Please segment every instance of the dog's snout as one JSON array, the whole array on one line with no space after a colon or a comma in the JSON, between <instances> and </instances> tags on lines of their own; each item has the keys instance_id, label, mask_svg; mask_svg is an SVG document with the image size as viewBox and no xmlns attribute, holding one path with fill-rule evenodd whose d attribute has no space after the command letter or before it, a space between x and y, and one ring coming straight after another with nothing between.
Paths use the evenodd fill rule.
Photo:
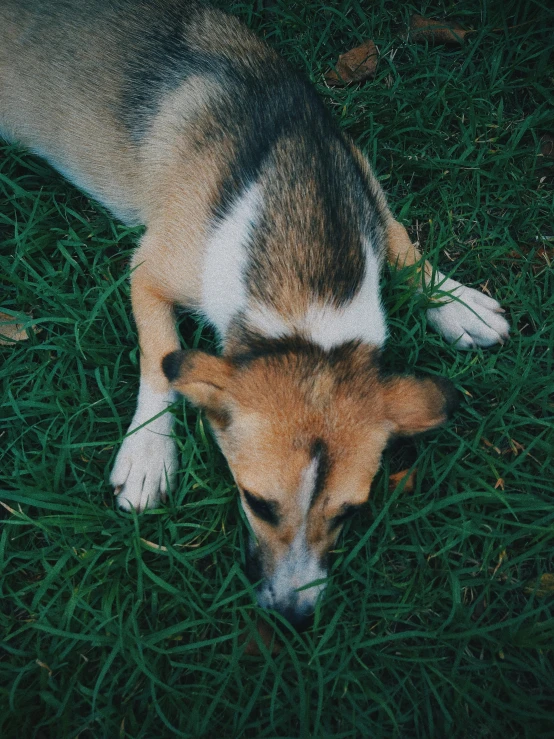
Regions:
<instances>
[{"instance_id":1,"label":"dog's snout","mask_svg":"<svg viewBox=\"0 0 554 739\"><path fill-rule=\"evenodd\" d=\"M269 568L265 558L266 550L251 539L246 560L246 571L251 583L256 585L256 598L259 606L276 612L289 622L296 631L303 632L313 624L315 607L319 597L325 588L325 581L327 574L322 558L316 555L312 555L304 549L297 550L293 545L284 557L275 563L270 560Z\"/></svg>"},{"instance_id":2,"label":"dog's snout","mask_svg":"<svg viewBox=\"0 0 554 739\"><path fill-rule=\"evenodd\" d=\"M313 611L298 610L294 606L288 605L281 606L275 606L274 609L289 622L294 629L298 632L304 632L313 624L314 618Z\"/></svg>"}]
</instances>

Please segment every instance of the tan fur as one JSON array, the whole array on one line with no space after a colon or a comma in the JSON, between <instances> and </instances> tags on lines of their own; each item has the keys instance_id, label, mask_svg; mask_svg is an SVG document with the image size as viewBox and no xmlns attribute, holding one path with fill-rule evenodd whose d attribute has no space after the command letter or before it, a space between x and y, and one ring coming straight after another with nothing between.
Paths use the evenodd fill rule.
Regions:
<instances>
[{"instance_id":1,"label":"tan fur","mask_svg":"<svg viewBox=\"0 0 554 739\"><path fill-rule=\"evenodd\" d=\"M210 150L196 153L195 141L209 125L209 95L204 87L192 79L166 98L153 126L143 152L144 164L151 190L150 200L142 205L148 230L133 258L132 265L134 270L131 279L134 312L136 317L142 361L141 372L148 383L159 391L166 391L169 386L161 368L160 359L178 347L173 312L168 310L174 303L194 308L200 304L202 266L211 206L226 173L222 163L230 160L232 153L229 142L224 140ZM194 126L175 132L175 109L182 109L182 98L196 99L193 114L198 118ZM148 285L149 294L143 311L140 290ZM148 317L155 300L160 302ZM201 96L197 87L204 89Z\"/></svg>"},{"instance_id":2,"label":"tan fur","mask_svg":"<svg viewBox=\"0 0 554 739\"><path fill-rule=\"evenodd\" d=\"M141 374L150 387L157 392L166 392L169 388L169 384L161 369L160 362L160 357L179 348L179 341L175 326L175 321L172 303L165 299L164 294L160 289L156 273L152 274L147 265L143 265L136 268L131 285L132 308L138 330L141 355Z\"/></svg>"},{"instance_id":3,"label":"tan fur","mask_svg":"<svg viewBox=\"0 0 554 739\"><path fill-rule=\"evenodd\" d=\"M384 400L387 410L387 418L394 425L395 433L410 435L421 433L440 425L447 420L444 395L436 384L430 379L418 380L412 377L395 377L383 383Z\"/></svg>"},{"instance_id":4,"label":"tan fur","mask_svg":"<svg viewBox=\"0 0 554 739\"><path fill-rule=\"evenodd\" d=\"M391 220L394 220L391 212L389 208L385 194L382 188L372 170L367 159L360 150L353 142L349 141L350 148L357 162L365 176L369 189L374 199L381 218L385 223Z\"/></svg>"},{"instance_id":5,"label":"tan fur","mask_svg":"<svg viewBox=\"0 0 554 739\"><path fill-rule=\"evenodd\" d=\"M215 19L210 15L206 15L199 21L190 24L191 49L218 54L222 53L232 59L236 56L252 64L255 69L259 63L267 62L268 58L277 59L278 55L253 33L245 33L245 28L237 18L232 16L227 16L225 24L221 24L220 18Z\"/></svg>"},{"instance_id":6,"label":"tan fur","mask_svg":"<svg viewBox=\"0 0 554 739\"><path fill-rule=\"evenodd\" d=\"M391 217L388 222L386 227L387 249L387 258L390 264L396 268L411 267L418 267L411 279L418 286L422 286L430 284L434 270L432 265L428 261L423 259L422 255L412 242L404 226Z\"/></svg>"},{"instance_id":7,"label":"tan fur","mask_svg":"<svg viewBox=\"0 0 554 739\"><path fill-rule=\"evenodd\" d=\"M33 16L22 7L12 12L9 5L0 9L1 40L0 47L0 131L46 156L52 164L99 200L110 205L113 211L127 222L141 222L140 193L136 192L139 165L137 154L121 124L110 111L116 100L119 89L119 68L109 39L98 39L94 50L89 50L86 44L80 46L74 63L87 70L87 76L68 78L61 70L64 61L57 61L54 49L63 49L67 42L64 32L53 24L47 29L49 37L36 38ZM102 84L87 85L86 81L95 82L101 76ZM90 111L92 105L94 114L83 117L83 111Z\"/></svg>"}]
</instances>

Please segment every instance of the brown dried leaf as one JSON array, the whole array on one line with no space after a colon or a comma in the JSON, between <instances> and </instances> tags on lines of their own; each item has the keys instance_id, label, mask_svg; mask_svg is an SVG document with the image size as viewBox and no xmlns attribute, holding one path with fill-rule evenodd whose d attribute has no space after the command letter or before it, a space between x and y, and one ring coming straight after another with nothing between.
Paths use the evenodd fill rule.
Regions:
<instances>
[{"instance_id":1,"label":"brown dried leaf","mask_svg":"<svg viewBox=\"0 0 554 739\"><path fill-rule=\"evenodd\" d=\"M336 70L330 70L325 76L327 83L332 86L336 86L345 85L356 82L360 82L374 76L378 61L378 50L375 44L372 40L368 40L361 45L339 56L336 66Z\"/></svg>"},{"instance_id":2,"label":"brown dried leaf","mask_svg":"<svg viewBox=\"0 0 554 739\"><path fill-rule=\"evenodd\" d=\"M508 555L506 549L503 549L500 553L498 559L498 561L493 571L492 575L495 576L498 570L504 562L508 560Z\"/></svg>"},{"instance_id":3,"label":"brown dried leaf","mask_svg":"<svg viewBox=\"0 0 554 739\"><path fill-rule=\"evenodd\" d=\"M499 455L503 454L502 453L499 447L494 445L494 444L484 437L483 436L482 441L483 443L486 447L491 448Z\"/></svg>"},{"instance_id":4,"label":"brown dried leaf","mask_svg":"<svg viewBox=\"0 0 554 739\"><path fill-rule=\"evenodd\" d=\"M14 509L10 507L6 504L4 502L0 501L0 505L2 506L11 513L13 514L17 514L17 513Z\"/></svg>"},{"instance_id":5,"label":"brown dried leaf","mask_svg":"<svg viewBox=\"0 0 554 739\"><path fill-rule=\"evenodd\" d=\"M525 451L525 447L514 439L510 439L510 443L512 452L517 456L518 455L520 451Z\"/></svg>"},{"instance_id":6,"label":"brown dried leaf","mask_svg":"<svg viewBox=\"0 0 554 739\"><path fill-rule=\"evenodd\" d=\"M53 672L49 666L45 663L41 661L38 658L35 660L37 665L43 669L47 670L49 674L49 677L51 677L53 673Z\"/></svg>"},{"instance_id":7,"label":"brown dried leaf","mask_svg":"<svg viewBox=\"0 0 554 739\"><path fill-rule=\"evenodd\" d=\"M18 319L11 315L0 312L0 345L9 345L13 343L28 340L28 335L27 330L23 328L23 324ZM38 333L39 328L35 327L31 327L34 333Z\"/></svg>"},{"instance_id":8,"label":"brown dried leaf","mask_svg":"<svg viewBox=\"0 0 554 739\"><path fill-rule=\"evenodd\" d=\"M441 43L453 45L459 45L463 44L464 38L470 31L465 30L456 23L435 20L426 18L419 15L415 14L411 16L409 37L411 41L435 43Z\"/></svg>"},{"instance_id":9,"label":"brown dried leaf","mask_svg":"<svg viewBox=\"0 0 554 739\"><path fill-rule=\"evenodd\" d=\"M167 552L168 550L166 546L157 544L156 543L146 539L140 537L140 541L149 548L159 551Z\"/></svg>"},{"instance_id":10,"label":"brown dried leaf","mask_svg":"<svg viewBox=\"0 0 554 739\"><path fill-rule=\"evenodd\" d=\"M411 471L408 469L389 475L389 492L393 492L402 481L407 478L404 485L403 491L407 493L413 492L415 483L417 468L415 468Z\"/></svg>"}]
</instances>

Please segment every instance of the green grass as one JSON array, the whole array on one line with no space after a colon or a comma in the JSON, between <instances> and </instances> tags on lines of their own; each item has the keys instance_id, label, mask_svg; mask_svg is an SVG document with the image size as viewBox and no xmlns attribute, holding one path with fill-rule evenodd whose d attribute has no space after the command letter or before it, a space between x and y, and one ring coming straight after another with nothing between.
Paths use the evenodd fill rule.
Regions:
<instances>
[{"instance_id":1,"label":"green grass","mask_svg":"<svg viewBox=\"0 0 554 739\"><path fill-rule=\"evenodd\" d=\"M399 218L410 226L430 258L468 284L486 287L506 305L514 333L507 346L461 354L425 328L424 303L397 273L385 279L384 292L392 333L384 358L387 367L448 375L466 395L454 421L440 431L392 447L374 484L369 518L352 522L340 540L329 586L312 629L300 636L279 625L280 655L245 656L244 643L264 614L256 607L242 571L246 534L230 475L201 416L180 406L176 411L181 461L180 485L166 507L138 517L117 512L107 480L117 447L131 417L138 380L138 353L129 302L128 262L139 232L122 227L37 159L10 145L0 146L0 308L16 313L31 312L38 332L16 346L1 346L0 496L3 503L0 542L1 591L0 736L4 738L317 737L355 738L554 737L554 594L538 591L537 580L554 569L554 273L538 251L554 248L553 163L537 156L541 134L554 130L554 16L540 0L409 4L384 2L278 0L265 16L255 1L226 3L314 80L339 122L368 154ZM363 86L328 90L321 76L340 53L368 37L376 40L382 54L376 78ZM402 31L411 12L456 19L476 31L461 48L407 44ZM415 466L418 470L415 492L388 491L388 473ZM186 318L181 325L188 346L211 344L210 335Z\"/></svg>"}]
</instances>

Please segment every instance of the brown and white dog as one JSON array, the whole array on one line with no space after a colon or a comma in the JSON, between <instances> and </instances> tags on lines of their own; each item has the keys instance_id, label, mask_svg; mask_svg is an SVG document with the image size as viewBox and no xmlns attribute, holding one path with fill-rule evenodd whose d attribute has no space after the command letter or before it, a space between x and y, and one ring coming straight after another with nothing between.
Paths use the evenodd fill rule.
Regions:
<instances>
[{"instance_id":1,"label":"brown and white dog","mask_svg":"<svg viewBox=\"0 0 554 739\"><path fill-rule=\"evenodd\" d=\"M194 1L177 0L2 0L0 7L0 134L34 150L125 223L147 225L132 262L131 292L141 351L141 378L136 412L110 475L121 509L141 511L157 504L173 486L178 468L169 407L177 390L205 411L240 490L242 504L255 535L250 552L260 580L258 602L300 624L312 611L326 575L325 559L347 517L366 501L383 449L393 434L417 434L442 424L448 416L451 392L446 380L381 375L377 361L388 332L379 294L379 277L384 261L415 266L421 259L402 225L394 220L382 191L363 155L336 126L314 90L238 20ZM458 348L493 345L509 335L498 302L439 274L424 263L418 273L421 287L435 282L454 298L428 311L429 322ZM178 303L206 318L220 334L222 357L198 351L180 352L173 314Z\"/></svg>"}]
</instances>

